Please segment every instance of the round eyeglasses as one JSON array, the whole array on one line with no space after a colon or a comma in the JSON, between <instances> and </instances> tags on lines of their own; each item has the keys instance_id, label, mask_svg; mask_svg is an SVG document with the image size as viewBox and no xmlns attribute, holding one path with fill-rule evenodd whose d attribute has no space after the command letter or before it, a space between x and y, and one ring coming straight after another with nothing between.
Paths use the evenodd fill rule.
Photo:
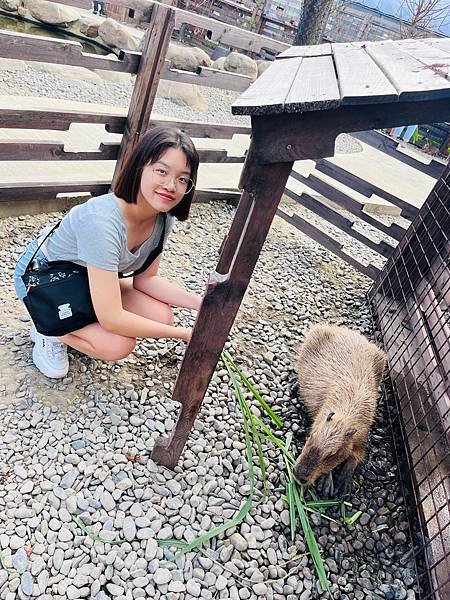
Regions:
<instances>
[{"instance_id":1,"label":"round eyeglasses","mask_svg":"<svg viewBox=\"0 0 450 600\"><path fill-rule=\"evenodd\" d=\"M154 180L160 185L164 186L171 182L173 179L176 190L183 193L185 195L191 192L194 187L194 183L192 179L187 177L183 175L176 177L172 175L165 169L161 167L153 167L152 170Z\"/></svg>"}]
</instances>

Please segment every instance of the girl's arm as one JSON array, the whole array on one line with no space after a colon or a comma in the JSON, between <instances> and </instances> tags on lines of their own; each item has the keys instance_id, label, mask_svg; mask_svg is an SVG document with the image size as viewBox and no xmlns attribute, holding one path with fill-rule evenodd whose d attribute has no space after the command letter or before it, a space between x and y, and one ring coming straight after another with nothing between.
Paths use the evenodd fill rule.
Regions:
<instances>
[{"instance_id":1,"label":"girl's arm","mask_svg":"<svg viewBox=\"0 0 450 600\"><path fill-rule=\"evenodd\" d=\"M119 281L117 273L87 265L91 297L98 321L103 328L110 332L129 337L160 338L174 338L189 341L191 333L191 328L177 327L161 323L130 312L123 309Z\"/></svg>"},{"instance_id":2,"label":"girl's arm","mask_svg":"<svg viewBox=\"0 0 450 600\"><path fill-rule=\"evenodd\" d=\"M173 306L188 308L199 311L202 300L202 297L197 294L186 291L162 277L158 275L161 256L159 256L147 270L133 278L133 287L138 290L160 301Z\"/></svg>"}]
</instances>

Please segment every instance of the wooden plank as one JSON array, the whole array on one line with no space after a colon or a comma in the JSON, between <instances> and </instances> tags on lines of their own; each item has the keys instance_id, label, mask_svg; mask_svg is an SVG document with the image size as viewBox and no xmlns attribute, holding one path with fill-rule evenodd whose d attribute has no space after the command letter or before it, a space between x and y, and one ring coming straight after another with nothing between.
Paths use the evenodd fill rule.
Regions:
<instances>
[{"instance_id":1,"label":"wooden plank","mask_svg":"<svg viewBox=\"0 0 450 600\"><path fill-rule=\"evenodd\" d=\"M391 256L395 247L383 241L376 242L364 235L353 227L354 222L328 207L320 201L305 193L299 195L286 188L285 194L309 210L313 212L344 232L363 244L367 247L387 258Z\"/></svg>"},{"instance_id":2,"label":"wooden plank","mask_svg":"<svg viewBox=\"0 0 450 600\"><path fill-rule=\"evenodd\" d=\"M374 280L378 277L380 270L371 264L367 265L362 264L354 258L343 251L343 245L321 230L304 219L297 215L289 215L279 208L276 214L283 219L329 250L334 254L368 277Z\"/></svg>"},{"instance_id":3,"label":"wooden plank","mask_svg":"<svg viewBox=\"0 0 450 600\"><path fill-rule=\"evenodd\" d=\"M233 114L247 114L249 107L253 115L279 112L283 112L285 104L285 100L288 94L296 74L301 66L303 58L291 58L279 62L275 61L253 84L250 88L243 93L232 105Z\"/></svg>"},{"instance_id":4,"label":"wooden plank","mask_svg":"<svg viewBox=\"0 0 450 600\"><path fill-rule=\"evenodd\" d=\"M437 70L427 68L426 64L418 60L402 49L401 45L391 41L365 42L367 52L389 79L396 89L399 95L399 100L426 100L450 98L450 82Z\"/></svg>"},{"instance_id":5,"label":"wooden plank","mask_svg":"<svg viewBox=\"0 0 450 600\"><path fill-rule=\"evenodd\" d=\"M365 104L399 100L396 90L378 66L367 53L363 46L350 43L335 43L332 47L334 61L338 77L341 99L341 104Z\"/></svg>"},{"instance_id":6,"label":"wooden plank","mask_svg":"<svg viewBox=\"0 0 450 600\"><path fill-rule=\"evenodd\" d=\"M113 178L114 183L123 166L132 154L140 138L148 128L150 116L155 98L174 24L174 11L170 7L160 4L152 8L150 25L144 37L142 48L142 55L129 107L127 119Z\"/></svg>"},{"instance_id":7,"label":"wooden plank","mask_svg":"<svg viewBox=\"0 0 450 600\"><path fill-rule=\"evenodd\" d=\"M117 143L102 143L97 151L78 151L72 152L64 150L64 144L57 141L43 141L17 140L13 142L7 141L0 141L0 161L25 161L29 160L38 161L46 161L61 160L65 161L76 160L114 160L117 158L120 145Z\"/></svg>"},{"instance_id":8,"label":"wooden plank","mask_svg":"<svg viewBox=\"0 0 450 600\"><path fill-rule=\"evenodd\" d=\"M188 83L203 86L242 92L248 88L253 81L250 77L220 70L204 67L200 67L196 73L192 72L175 69L170 69L170 61L166 59L164 69L161 75L161 79L183 83Z\"/></svg>"},{"instance_id":9,"label":"wooden plank","mask_svg":"<svg viewBox=\"0 0 450 600\"><path fill-rule=\"evenodd\" d=\"M196 190L193 201L196 203L205 203L213 201L216 202L225 202L233 206L237 206L239 202L241 196L241 192L237 190L230 190L200 189Z\"/></svg>"},{"instance_id":10,"label":"wooden plank","mask_svg":"<svg viewBox=\"0 0 450 600\"><path fill-rule=\"evenodd\" d=\"M385 233L398 241L402 238L406 230L402 227L396 224L392 224L388 226L366 213L365 213L361 204L343 192L335 188L331 185L319 178L311 174L307 178L294 171L292 171L291 176L322 195L330 201L335 203L341 207L355 215L375 228Z\"/></svg>"},{"instance_id":11,"label":"wooden plank","mask_svg":"<svg viewBox=\"0 0 450 600\"><path fill-rule=\"evenodd\" d=\"M411 55L418 60L426 63L431 62L431 64L450 60L450 46L446 49L442 46L437 45L432 43L434 39L406 39L404 40L399 40L397 43L402 50Z\"/></svg>"},{"instance_id":12,"label":"wooden plank","mask_svg":"<svg viewBox=\"0 0 450 600\"><path fill-rule=\"evenodd\" d=\"M417 208L398 198L375 185L355 175L326 159L321 159L316 161L316 170L330 177L363 195L369 198L375 194L401 209L401 215L407 219L412 220L418 212Z\"/></svg>"},{"instance_id":13,"label":"wooden plank","mask_svg":"<svg viewBox=\"0 0 450 600\"><path fill-rule=\"evenodd\" d=\"M332 56L321 56L317 57L307 57L303 58L299 68L296 73L285 101L285 112L298 112L320 110L336 108L340 103L340 94ZM287 60L279 62L275 62L275 68L285 64Z\"/></svg>"},{"instance_id":14,"label":"wooden plank","mask_svg":"<svg viewBox=\"0 0 450 600\"><path fill-rule=\"evenodd\" d=\"M276 60L280 59L298 57L312 57L323 56L332 54L332 45L329 43L320 44L309 46L292 46L281 53L276 57Z\"/></svg>"},{"instance_id":15,"label":"wooden plank","mask_svg":"<svg viewBox=\"0 0 450 600\"><path fill-rule=\"evenodd\" d=\"M219 139L232 139L235 134L247 135L251 135L251 127L243 125L227 125L212 123L180 121L150 119L149 128L155 126L163 125L176 127L187 133L191 137L196 138Z\"/></svg>"},{"instance_id":16,"label":"wooden plank","mask_svg":"<svg viewBox=\"0 0 450 600\"><path fill-rule=\"evenodd\" d=\"M12 128L29 129L50 130L67 131L72 123L82 123L105 124L106 131L114 133L122 133L126 122L126 117L115 114L101 113L87 110L82 112L75 112L62 108L58 111L40 110L42 109L30 110L26 110L10 108L4 109L0 107L0 127L7 129Z\"/></svg>"},{"instance_id":17,"label":"wooden plank","mask_svg":"<svg viewBox=\"0 0 450 600\"><path fill-rule=\"evenodd\" d=\"M84 53L80 42L69 41L6 31L1 31L0 36L0 56L4 58L79 66L91 69L99 69L132 73L136 73L139 62L139 54L126 52L122 53L121 58Z\"/></svg>"},{"instance_id":18,"label":"wooden plank","mask_svg":"<svg viewBox=\"0 0 450 600\"><path fill-rule=\"evenodd\" d=\"M94 181L59 182L32 182L25 184L18 182L0 183L0 202L23 200L28 200L32 201L40 199L56 198L57 195L63 193L67 194L73 193L74 195L79 192L89 192L94 196L100 195L108 192L110 188L110 182L106 181Z\"/></svg>"},{"instance_id":19,"label":"wooden plank","mask_svg":"<svg viewBox=\"0 0 450 600\"><path fill-rule=\"evenodd\" d=\"M433 73L447 80L450 78L450 50L445 50L436 46L430 45L421 40L401 40L400 45L402 50L424 65L425 69L429 69Z\"/></svg>"},{"instance_id":20,"label":"wooden plank","mask_svg":"<svg viewBox=\"0 0 450 600\"><path fill-rule=\"evenodd\" d=\"M227 149L198 149L198 153L200 158L200 163L244 163L246 157L242 156L228 156Z\"/></svg>"}]
</instances>

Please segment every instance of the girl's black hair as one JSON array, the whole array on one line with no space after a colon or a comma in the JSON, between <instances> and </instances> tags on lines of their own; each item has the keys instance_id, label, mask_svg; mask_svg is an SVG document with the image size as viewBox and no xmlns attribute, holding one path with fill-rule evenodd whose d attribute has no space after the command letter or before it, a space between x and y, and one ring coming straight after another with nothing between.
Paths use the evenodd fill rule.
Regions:
<instances>
[{"instance_id":1,"label":"girl's black hair","mask_svg":"<svg viewBox=\"0 0 450 600\"><path fill-rule=\"evenodd\" d=\"M179 129L165 126L155 126L147 131L141 138L133 152L123 165L113 188L115 195L129 203L136 203L140 188L142 173L145 166L157 162L164 152L170 148L180 149L185 154L188 165L191 171L190 175L195 187L199 162L199 157L192 141L188 135ZM185 221L188 217L195 190L194 186L169 213L174 216L180 221Z\"/></svg>"}]
</instances>

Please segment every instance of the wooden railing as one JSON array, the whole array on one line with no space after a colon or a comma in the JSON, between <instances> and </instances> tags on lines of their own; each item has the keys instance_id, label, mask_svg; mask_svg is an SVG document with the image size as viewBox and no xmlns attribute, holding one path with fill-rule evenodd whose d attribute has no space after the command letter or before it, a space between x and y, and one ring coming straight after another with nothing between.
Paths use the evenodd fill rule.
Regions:
<instances>
[{"instance_id":1,"label":"wooden railing","mask_svg":"<svg viewBox=\"0 0 450 600\"><path fill-rule=\"evenodd\" d=\"M158 121L150 119L150 114L160 78L185 83L192 83L239 91L247 88L251 81L248 77L205 68L200 69L195 73L170 69L170 62L165 60L166 49L174 23L174 10L157 2L152 9L145 38L147 46L142 55L136 52L120 51L117 56L101 56L84 53L79 42L54 39L10 32L0 32L0 57L31 61L35 61L136 74L135 86L130 110L99 111L87 104L79 111L71 111L61 108L44 109L37 106L20 107L20 100L15 106L0 104L0 129L21 129L24 133L19 140L11 139L0 141L0 161L117 161L119 165L125 158L125 148L131 149L130 135L134 141L147 127L154 126ZM110 187L111 179L91 178L79 181L62 180L54 181L8 182L0 183L0 201L52 198L61 193L89 192L93 194L105 193ZM68 131L71 125L76 123L91 124L102 124L108 133L123 134L122 144L116 141L101 143L97 149L68 151L55 133L54 139L33 140L26 132L32 130ZM181 128L194 138L231 139L236 133L250 134L250 127L215 124L163 121ZM225 149L200 149L201 163L235 163L244 161L244 156L229 156ZM226 191L224 196L236 201L236 192ZM197 195L200 202L205 196L204 191L200 189ZM215 197L220 196L220 191L215 190Z\"/></svg>"}]
</instances>

